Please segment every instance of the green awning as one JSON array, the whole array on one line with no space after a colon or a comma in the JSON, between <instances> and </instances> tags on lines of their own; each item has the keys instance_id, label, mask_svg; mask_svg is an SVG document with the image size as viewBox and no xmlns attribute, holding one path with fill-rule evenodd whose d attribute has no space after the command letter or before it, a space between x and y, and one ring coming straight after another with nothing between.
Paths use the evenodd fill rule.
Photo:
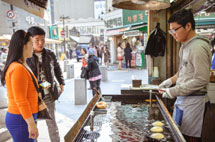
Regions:
<instances>
[{"instance_id":1,"label":"green awning","mask_svg":"<svg viewBox=\"0 0 215 142\"><path fill-rule=\"evenodd\" d=\"M147 32L147 23L141 22L142 23L132 24L130 29L127 31L138 30L142 32Z\"/></svg>"},{"instance_id":2,"label":"green awning","mask_svg":"<svg viewBox=\"0 0 215 142\"><path fill-rule=\"evenodd\" d=\"M123 26L109 29L106 30L106 36L110 36L119 35L123 34L123 32L128 30L132 27L129 25L125 25L127 26Z\"/></svg>"},{"instance_id":3,"label":"green awning","mask_svg":"<svg viewBox=\"0 0 215 142\"><path fill-rule=\"evenodd\" d=\"M215 19L203 19L199 20L195 20L197 26L206 25L215 25Z\"/></svg>"}]
</instances>

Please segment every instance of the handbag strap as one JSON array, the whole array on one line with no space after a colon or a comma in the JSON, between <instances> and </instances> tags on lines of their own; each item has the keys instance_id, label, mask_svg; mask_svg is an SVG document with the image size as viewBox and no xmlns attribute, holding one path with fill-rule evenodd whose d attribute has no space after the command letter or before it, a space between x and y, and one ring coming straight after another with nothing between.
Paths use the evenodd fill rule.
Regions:
<instances>
[{"instance_id":1,"label":"handbag strap","mask_svg":"<svg viewBox=\"0 0 215 142\"><path fill-rule=\"evenodd\" d=\"M32 80L38 94L40 92L37 84L35 79L30 71L26 68L29 73L30 73Z\"/></svg>"},{"instance_id":2,"label":"handbag strap","mask_svg":"<svg viewBox=\"0 0 215 142\"><path fill-rule=\"evenodd\" d=\"M33 76L31 71L22 64L22 63L18 62L19 63L23 65L28 72L30 73L33 83L38 94L38 96L40 92L38 86L34 77Z\"/></svg>"}]
</instances>

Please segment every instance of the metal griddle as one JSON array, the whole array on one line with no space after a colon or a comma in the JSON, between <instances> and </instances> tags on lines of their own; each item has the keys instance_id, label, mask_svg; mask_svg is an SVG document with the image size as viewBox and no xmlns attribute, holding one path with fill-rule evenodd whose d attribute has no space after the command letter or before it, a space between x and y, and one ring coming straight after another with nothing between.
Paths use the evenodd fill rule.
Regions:
<instances>
[{"instance_id":1,"label":"metal griddle","mask_svg":"<svg viewBox=\"0 0 215 142\"><path fill-rule=\"evenodd\" d=\"M91 137L95 139L99 137L100 135L98 132L92 133L90 135L83 130L84 127L89 124L90 120L90 112L93 110L95 110L95 106L98 101L102 99L101 98L100 95L95 95L86 108L80 117L77 121L69 131L64 138L65 140L65 142L81 142L81 139L84 137ZM155 95L153 95L152 98L157 100L157 104L162 115L167 124L175 142L186 142L184 138L173 119L172 118L169 112L161 99ZM103 95L106 101L112 101L119 100L124 103L135 103L135 100L143 100L148 99L149 95L150 94L146 95ZM97 124L97 126L99 126L102 125L103 124Z\"/></svg>"}]
</instances>

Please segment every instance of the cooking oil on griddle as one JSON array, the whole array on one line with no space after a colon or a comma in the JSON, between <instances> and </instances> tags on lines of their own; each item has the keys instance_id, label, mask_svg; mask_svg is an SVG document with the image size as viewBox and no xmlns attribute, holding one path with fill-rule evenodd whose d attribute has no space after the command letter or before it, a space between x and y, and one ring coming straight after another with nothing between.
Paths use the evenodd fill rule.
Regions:
<instances>
[{"instance_id":1,"label":"cooking oil on griddle","mask_svg":"<svg viewBox=\"0 0 215 142\"><path fill-rule=\"evenodd\" d=\"M108 142L151 142L155 141L160 142L158 141L167 142L172 142L174 141L168 129L156 104L153 104L151 108L147 103L131 104L123 104L120 102L108 102L108 107L106 108L107 112L104 114L102 109L101 112L103 113L99 113L100 110L96 110L96 114L94 118L94 125L96 125L100 128L98 132L100 136L95 139L89 139L85 137L82 141L88 142L86 141ZM149 136L153 133L149 130L153 127L152 124L153 122L157 121L158 120L164 123L163 130L165 130L161 133L165 136L164 138L159 140L153 139Z\"/></svg>"}]
</instances>

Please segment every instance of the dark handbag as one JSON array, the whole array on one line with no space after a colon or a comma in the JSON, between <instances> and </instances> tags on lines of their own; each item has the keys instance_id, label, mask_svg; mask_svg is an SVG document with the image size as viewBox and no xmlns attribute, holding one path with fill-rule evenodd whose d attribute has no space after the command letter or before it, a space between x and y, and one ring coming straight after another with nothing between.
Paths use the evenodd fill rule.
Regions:
<instances>
[{"instance_id":1,"label":"dark handbag","mask_svg":"<svg viewBox=\"0 0 215 142\"><path fill-rule=\"evenodd\" d=\"M41 92L40 92L36 82L31 72L26 68L30 74L35 87L38 94L38 106L39 106L37 119L42 120L52 120L51 115L50 117L49 111L45 103L42 98Z\"/></svg>"},{"instance_id":2,"label":"dark handbag","mask_svg":"<svg viewBox=\"0 0 215 142\"><path fill-rule=\"evenodd\" d=\"M83 78L88 79L88 72L86 68L84 67L82 67L81 70L82 70L81 75L80 77Z\"/></svg>"}]
</instances>

